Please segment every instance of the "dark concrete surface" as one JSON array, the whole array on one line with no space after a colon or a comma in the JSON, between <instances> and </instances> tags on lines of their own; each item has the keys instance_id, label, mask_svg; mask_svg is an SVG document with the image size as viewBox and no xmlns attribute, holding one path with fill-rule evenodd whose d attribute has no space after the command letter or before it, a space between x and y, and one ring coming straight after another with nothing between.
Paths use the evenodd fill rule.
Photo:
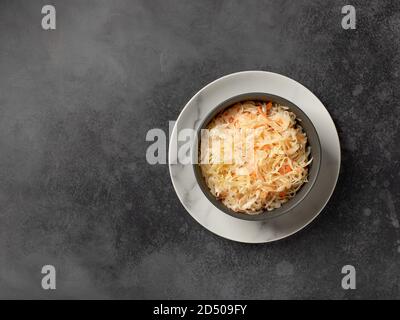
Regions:
<instances>
[{"instance_id":1,"label":"dark concrete surface","mask_svg":"<svg viewBox=\"0 0 400 320\"><path fill-rule=\"evenodd\" d=\"M357 29L346 31L341 28L341 8L346 1L189 1L178 0L106 1L51 1L57 9L57 30L48 32L41 29L41 8L48 1L10 1L0 0L0 298L263 298L400 298L399 156L400 94L400 3L396 1L351 1L357 11ZM146 132L155 127L168 130L168 120L175 120L186 101L204 85L225 74L250 69L268 70L289 76L311 89L327 107L337 125L342 145L342 169L337 189L323 213L308 227L294 236L272 244L258 245L239 244L215 236L194 221L178 201L170 181L167 165L148 165L144 154L150 143L145 141ZM45 264L55 265L57 272L57 290L42 291L40 269ZM353 264L357 271L357 290L346 291L341 288L341 267L346 264Z\"/></svg>"}]
</instances>

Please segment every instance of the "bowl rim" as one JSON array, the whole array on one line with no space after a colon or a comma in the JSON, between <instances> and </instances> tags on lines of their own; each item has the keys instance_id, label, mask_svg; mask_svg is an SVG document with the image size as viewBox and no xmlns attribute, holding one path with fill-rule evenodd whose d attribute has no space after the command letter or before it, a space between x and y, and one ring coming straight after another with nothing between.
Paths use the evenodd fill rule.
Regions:
<instances>
[{"instance_id":1,"label":"bowl rim","mask_svg":"<svg viewBox=\"0 0 400 320\"><path fill-rule=\"evenodd\" d=\"M266 92L245 92L231 97L221 102L207 113L199 122L195 130L194 142L192 152L192 166L196 181L201 191L211 203L211 204L224 213L241 220L254 221L263 221L270 220L288 214L300 204L308 195L314 186L319 175L322 159L322 148L318 133L312 121L303 110L290 100L284 97ZM302 119L306 119L312 129L315 142L312 144L318 148L311 147L311 155L316 151L318 155L318 161L315 161L314 156L311 165L316 167L312 180L304 183L294 197L285 203L279 208L274 209L270 211L264 209L261 213L255 214L248 214L234 211L226 206L211 193L202 175L198 160L199 142L201 130L205 128L208 123L224 110L232 107L234 103L249 100L259 100L263 101L261 97L265 100L272 100L273 102L281 100L296 116L298 122L309 139L309 134L301 123ZM307 187L306 191L301 194L298 193L303 187Z\"/></svg>"}]
</instances>

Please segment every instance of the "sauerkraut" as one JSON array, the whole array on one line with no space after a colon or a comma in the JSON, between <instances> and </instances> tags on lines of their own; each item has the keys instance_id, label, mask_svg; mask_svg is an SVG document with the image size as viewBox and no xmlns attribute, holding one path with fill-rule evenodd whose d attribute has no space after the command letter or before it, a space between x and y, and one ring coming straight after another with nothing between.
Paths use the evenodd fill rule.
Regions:
<instances>
[{"instance_id":1,"label":"sauerkraut","mask_svg":"<svg viewBox=\"0 0 400 320\"><path fill-rule=\"evenodd\" d=\"M235 104L216 116L207 126L207 140L202 136L200 148L200 166L203 177L212 194L231 210L249 214L257 214L265 210L270 211L279 207L293 197L303 184L307 181L308 167L311 162L310 155L310 149L307 145L307 137L296 118L295 114L286 107L273 102L253 101L245 101ZM228 162L225 156L233 147L233 155ZM251 145L250 152L246 149ZM226 143L229 137L231 143ZM241 151L237 157L237 150ZM248 152L243 152L244 148Z\"/></svg>"}]
</instances>

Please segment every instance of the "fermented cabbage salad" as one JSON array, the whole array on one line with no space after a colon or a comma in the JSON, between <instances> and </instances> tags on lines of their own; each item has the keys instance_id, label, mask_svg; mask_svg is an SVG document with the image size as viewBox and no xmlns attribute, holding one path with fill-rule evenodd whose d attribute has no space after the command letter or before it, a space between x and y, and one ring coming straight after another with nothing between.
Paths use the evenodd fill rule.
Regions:
<instances>
[{"instance_id":1,"label":"fermented cabbage salad","mask_svg":"<svg viewBox=\"0 0 400 320\"><path fill-rule=\"evenodd\" d=\"M201 143L200 165L203 177L212 194L231 210L249 214L257 214L266 209L270 211L279 207L293 197L303 184L307 181L308 171L308 166L311 162L310 155L310 149L307 145L307 137L302 128L296 120L296 115L286 107L272 102L251 101L237 103L215 117L207 127L211 139L207 140L206 154L204 151L203 138ZM231 129L246 134L239 135L243 141L235 140L234 148L251 141L253 152L252 156L247 155L238 162L236 158L227 163L219 159L225 145L221 143L227 137L226 133Z\"/></svg>"}]
</instances>

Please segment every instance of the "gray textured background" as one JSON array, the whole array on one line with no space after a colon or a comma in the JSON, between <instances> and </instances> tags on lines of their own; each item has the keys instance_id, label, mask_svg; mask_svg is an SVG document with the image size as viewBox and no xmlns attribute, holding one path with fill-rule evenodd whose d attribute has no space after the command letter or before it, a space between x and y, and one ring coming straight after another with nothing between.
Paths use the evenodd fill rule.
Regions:
<instances>
[{"instance_id":1,"label":"gray textured background","mask_svg":"<svg viewBox=\"0 0 400 320\"><path fill-rule=\"evenodd\" d=\"M400 298L399 159L400 5L398 1L351 1L357 10L357 31L344 31L341 27L341 8L346 1L203 1L170 0L114 1L51 1L57 8L57 31L41 30L41 7L49 1L8 1L0 0L0 298L376 298ZM245 245L219 238L198 225L184 210L174 192L166 165L151 166L146 163L145 152L150 143L145 141L146 132L153 127L168 129L168 120L175 120L186 101L205 84L225 74L248 69L267 70L284 74L304 84L322 100L335 120L341 138L343 159L340 179L333 197L324 211L308 228L287 239L267 245ZM57 290L50 292L41 290L41 266L52 263L57 269ZM357 269L357 291L341 290L341 266L352 263Z\"/></svg>"}]
</instances>

